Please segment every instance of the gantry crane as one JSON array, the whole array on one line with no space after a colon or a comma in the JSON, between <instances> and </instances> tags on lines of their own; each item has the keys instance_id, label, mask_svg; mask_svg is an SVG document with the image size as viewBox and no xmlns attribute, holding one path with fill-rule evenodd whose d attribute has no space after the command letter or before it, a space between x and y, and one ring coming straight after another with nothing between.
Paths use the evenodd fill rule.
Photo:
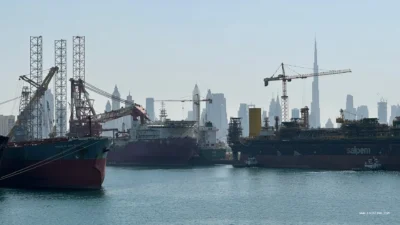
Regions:
<instances>
[{"instance_id":1,"label":"gantry crane","mask_svg":"<svg viewBox=\"0 0 400 225\"><path fill-rule=\"evenodd\" d=\"M283 116L282 121L284 122L288 121L288 107L289 107L288 103L287 86L287 82L291 82L292 79L305 79L305 78L318 76L333 75L347 73L353 72L349 69L339 70L330 70L325 72L313 73L305 74L301 74L290 76L286 75L284 65L285 64L281 63L280 67L282 70L282 74L278 75L279 76L274 77L275 74L273 75L269 78L264 78L264 86L268 86L269 81L275 81L282 80L282 83L283 95L281 96L283 104Z\"/></svg>"}]
</instances>

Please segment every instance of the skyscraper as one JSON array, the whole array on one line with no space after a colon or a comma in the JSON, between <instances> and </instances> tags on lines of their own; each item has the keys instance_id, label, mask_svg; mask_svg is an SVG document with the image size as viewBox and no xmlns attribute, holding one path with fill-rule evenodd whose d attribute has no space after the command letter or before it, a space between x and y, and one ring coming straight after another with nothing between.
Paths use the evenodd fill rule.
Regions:
<instances>
[{"instance_id":1,"label":"skyscraper","mask_svg":"<svg viewBox=\"0 0 400 225\"><path fill-rule=\"evenodd\" d=\"M261 125L264 126L266 117L267 117L267 111L263 110L262 114L261 118L262 116L261 121Z\"/></svg>"},{"instance_id":2,"label":"skyscraper","mask_svg":"<svg viewBox=\"0 0 400 225\"><path fill-rule=\"evenodd\" d=\"M330 118L329 118L326 124L325 123L325 128L334 128L334 126Z\"/></svg>"},{"instance_id":3,"label":"skyscraper","mask_svg":"<svg viewBox=\"0 0 400 225\"><path fill-rule=\"evenodd\" d=\"M189 110L188 113L186 120L189 121L194 121L193 115L193 111Z\"/></svg>"},{"instance_id":4,"label":"skyscraper","mask_svg":"<svg viewBox=\"0 0 400 225\"><path fill-rule=\"evenodd\" d=\"M146 98L146 111L148 115L152 122L153 121L155 120L154 100L154 98Z\"/></svg>"},{"instance_id":5,"label":"skyscraper","mask_svg":"<svg viewBox=\"0 0 400 225\"><path fill-rule=\"evenodd\" d=\"M356 118L356 108L355 110L354 105L353 96L351 95L347 95L346 100L346 108L344 114L345 119L351 120L355 120Z\"/></svg>"},{"instance_id":6,"label":"skyscraper","mask_svg":"<svg viewBox=\"0 0 400 225\"><path fill-rule=\"evenodd\" d=\"M378 117L379 123L383 124L387 124L388 123L387 116L387 101L386 101L383 99L382 98L380 102L378 102Z\"/></svg>"},{"instance_id":7,"label":"skyscraper","mask_svg":"<svg viewBox=\"0 0 400 225\"><path fill-rule=\"evenodd\" d=\"M294 108L293 107L292 112L291 118L300 118L300 110L298 108Z\"/></svg>"},{"instance_id":8,"label":"skyscraper","mask_svg":"<svg viewBox=\"0 0 400 225\"><path fill-rule=\"evenodd\" d=\"M365 105L360 105L362 106L358 106L356 111L357 117L357 119L368 118L369 118L369 114L368 107Z\"/></svg>"},{"instance_id":9,"label":"skyscraper","mask_svg":"<svg viewBox=\"0 0 400 225\"><path fill-rule=\"evenodd\" d=\"M130 95L130 91L129 94L127 97L127 102L125 103L125 107L128 107L133 105L134 103L132 96Z\"/></svg>"},{"instance_id":10,"label":"skyscraper","mask_svg":"<svg viewBox=\"0 0 400 225\"><path fill-rule=\"evenodd\" d=\"M249 120L248 105L244 103L241 103L238 112L238 117L241 117L241 124L243 131L242 129L242 133L243 137L248 137L249 135Z\"/></svg>"},{"instance_id":11,"label":"skyscraper","mask_svg":"<svg viewBox=\"0 0 400 225\"><path fill-rule=\"evenodd\" d=\"M0 135L6 136L14 125L15 121L15 116L13 115L0 115Z\"/></svg>"},{"instance_id":12,"label":"skyscraper","mask_svg":"<svg viewBox=\"0 0 400 225\"><path fill-rule=\"evenodd\" d=\"M112 98L112 110L116 110L120 109L120 101L116 99ZM114 96L112 97L120 98L120 94L118 90L117 85L115 85L115 87L112 95Z\"/></svg>"},{"instance_id":13,"label":"skyscraper","mask_svg":"<svg viewBox=\"0 0 400 225\"><path fill-rule=\"evenodd\" d=\"M105 112L110 112L112 108L111 109L111 104L109 100L108 99L105 107Z\"/></svg>"},{"instance_id":14,"label":"skyscraper","mask_svg":"<svg viewBox=\"0 0 400 225\"><path fill-rule=\"evenodd\" d=\"M317 128L321 126L320 123L320 114L319 95L319 78L318 76L314 76L312 84L312 100L311 104L310 123L310 127ZM313 71L315 75L316 74L320 72L319 71L317 59L317 43L315 39L314 59L314 67Z\"/></svg>"},{"instance_id":15,"label":"skyscraper","mask_svg":"<svg viewBox=\"0 0 400 225\"><path fill-rule=\"evenodd\" d=\"M214 126L218 129L217 134L217 139L218 139L225 142L226 140L227 131L228 127L228 121L226 109L226 99L222 93L218 93L212 94L210 90L208 90L207 97L207 99L212 99L212 103L206 103L206 116L208 121L212 122Z\"/></svg>"},{"instance_id":16,"label":"skyscraper","mask_svg":"<svg viewBox=\"0 0 400 225\"><path fill-rule=\"evenodd\" d=\"M132 127L132 123L133 119L131 115L127 115L122 118L123 122L123 126L122 129L123 131L131 128ZM129 91L129 94L126 99L127 99L127 102L125 104L125 108L132 106L134 103L133 99Z\"/></svg>"},{"instance_id":17,"label":"skyscraper","mask_svg":"<svg viewBox=\"0 0 400 225\"><path fill-rule=\"evenodd\" d=\"M269 124L270 126L274 126L275 124L275 117L279 117L279 123L281 122L282 114L282 110L279 99L279 97L278 95L275 101L275 99L271 99L271 102L270 102L268 115L269 119Z\"/></svg>"},{"instance_id":18,"label":"skyscraper","mask_svg":"<svg viewBox=\"0 0 400 225\"><path fill-rule=\"evenodd\" d=\"M207 121L206 114L206 110L204 107L201 111L201 116L200 125L203 126L204 126Z\"/></svg>"}]
</instances>

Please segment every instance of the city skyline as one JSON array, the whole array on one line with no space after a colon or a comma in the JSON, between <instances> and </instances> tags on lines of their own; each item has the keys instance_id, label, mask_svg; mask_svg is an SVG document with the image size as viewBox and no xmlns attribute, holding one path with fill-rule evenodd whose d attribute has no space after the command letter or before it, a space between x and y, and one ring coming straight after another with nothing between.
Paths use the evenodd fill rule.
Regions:
<instances>
[{"instance_id":1,"label":"city skyline","mask_svg":"<svg viewBox=\"0 0 400 225\"><path fill-rule=\"evenodd\" d=\"M378 2L370 2L354 17L354 9L360 9L359 1L338 1L322 4L304 0L301 4L296 3L290 18L282 19L277 12L263 13L268 8L287 9L286 4L281 2L251 2L244 4L221 1L212 4L208 1L193 3L123 3L102 5L94 11L89 3L78 4L85 14L76 14L74 20L80 20L78 24L71 20L71 15L64 14L72 3L62 2L50 5L55 10L48 10L49 4L40 1L22 6L14 2L3 2L0 11L5 19L0 22L9 33L1 38L0 49L8 53L0 55L4 64L0 72L6 75L3 82L10 84L4 87L1 102L20 95L18 76L29 72L29 35L43 35L43 70L52 67L54 60L54 40L65 38L70 46L72 36L78 34L86 36L86 80L103 90L108 90L110 78L118 85L123 97L134 89L133 101L144 106L146 97L178 99L183 96L188 97L194 84L198 83L202 94L209 88L224 94L227 100L227 117L236 116L239 103L250 103L267 110L272 91L281 90L281 84L276 83L264 88L262 79L272 74L281 62L312 68L314 37L318 39L318 62L320 69L352 69L352 74L325 77L319 80L321 125L329 118L337 117L346 95L351 94L358 100L353 104L369 106L370 117L377 117L377 103L381 97L387 98L389 106L399 104L396 91L397 73L395 58L400 49L396 40L398 33L389 23L376 23L375 20L388 20L398 2L393 1L388 13L381 14L384 6ZM309 78L302 81L293 81L288 85L289 109L307 106L311 109L313 79ZM191 105L185 104L184 113L178 105L166 104L171 119L182 119L182 114L186 114ZM96 111L102 112L108 99L92 94ZM17 107L11 103L0 106L0 114L17 115ZM340 8L343 14L339 19L334 13L319 17L321 10L332 12ZM30 7L32 11L21 13L11 13L21 8ZM34 11L42 15L37 21L31 20ZM383 32L387 35L385 42L376 42ZM71 63L69 63L67 76L71 79ZM270 35L270 30L278 29L277 35ZM301 36L295 35L294 31L301 31ZM313 72L306 69L297 73ZM67 59L71 61L70 47ZM105 28L113 31L104 33ZM158 10L165 7L171 10ZM132 29L123 29L132 25ZM362 85L353 85L362 81ZM6 21L13 21L12 26ZM301 21L294 19L301 17Z\"/></svg>"}]
</instances>

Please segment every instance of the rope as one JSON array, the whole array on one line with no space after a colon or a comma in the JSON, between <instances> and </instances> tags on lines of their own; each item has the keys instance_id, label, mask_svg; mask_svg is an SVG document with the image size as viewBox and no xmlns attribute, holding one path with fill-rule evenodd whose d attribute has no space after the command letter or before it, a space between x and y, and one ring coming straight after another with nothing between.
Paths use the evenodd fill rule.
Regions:
<instances>
[{"instance_id":1,"label":"rope","mask_svg":"<svg viewBox=\"0 0 400 225\"><path fill-rule=\"evenodd\" d=\"M63 153L71 150L74 148L76 148L76 146L55 155L39 162L31 165L22 169L13 172L0 178L0 181L11 177L16 176L23 173L27 172L36 168L40 167L57 160L69 155L70 155L79 151L86 147L88 147L97 143L98 141L97 142L74 151L67 154L61 156L50 161L44 163L43 162ZM80 146L84 144L88 142L86 142L84 143L77 146ZM41 163L43 163L44 164L39 165L37 165ZM38 166L35 166L36 165ZM29 168L30 167L32 168Z\"/></svg>"},{"instance_id":2,"label":"rope","mask_svg":"<svg viewBox=\"0 0 400 225\"><path fill-rule=\"evenodd\" d=\"M73 149L77 147L77 146L75 146L69 149L50 157L37 163L33 164L29 166L13 172L4 176L3 175L0 179L0 181L3 180L16 176L34 169L45 165L62 158L66 156L70 155L82 150L83 149L91 146L98 143L100 141L98 141L94 143L84 147L61 156L44 163L43 162L52 158L56 157L57 155L64 154L64 153ZM79 146L78 147L88 142L90 141L88 141L78 145ZM43 163L44 164L39 165L37 165L41 163ZM28 167L33 167L31 168Z\"/></svg>"}]
</instances>

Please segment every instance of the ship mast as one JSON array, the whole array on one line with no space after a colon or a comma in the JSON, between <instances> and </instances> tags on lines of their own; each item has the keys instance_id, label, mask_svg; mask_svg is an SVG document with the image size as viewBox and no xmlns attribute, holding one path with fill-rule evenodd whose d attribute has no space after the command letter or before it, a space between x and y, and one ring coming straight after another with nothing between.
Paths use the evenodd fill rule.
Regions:
<instances>
[{"instance_id":1,"label":"ship mast","mask_svg":"<svg viewBox=\"0 0 400 225\"><path fill-rule=\"evenodd\" d=\"M164 101L161 101L161 102L160 117L159 115L160 119L160 121L162 122L166 122L165 121L167 117L166 108L165 110L165 105Z\"/></svg>"}]
</instances>

